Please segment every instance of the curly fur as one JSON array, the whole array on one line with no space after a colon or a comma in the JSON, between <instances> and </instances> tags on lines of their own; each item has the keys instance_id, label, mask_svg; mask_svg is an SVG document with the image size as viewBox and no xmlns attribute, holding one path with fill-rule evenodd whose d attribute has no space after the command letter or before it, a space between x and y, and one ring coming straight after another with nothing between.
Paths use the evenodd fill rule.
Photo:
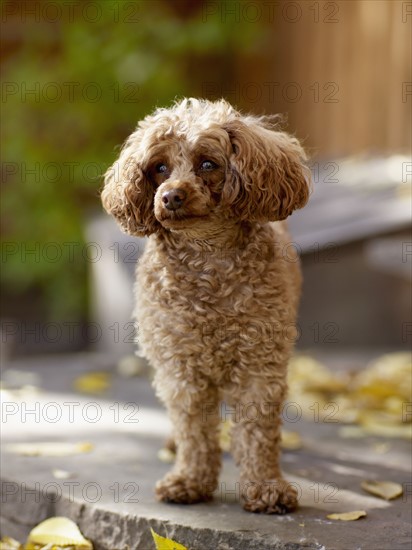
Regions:
<instances>
[{"instance_id":1,"label":"curly fur","mask_svg":"<svg viewBox=\"0 0 412 550\"><path fill-rule=\"evenodd\" d=\"M232 440L234 457L240 468L240 487L245 509L256 512L283 513L297 506L296 492L282 477L279 467L280 411L285 397L287 363L292 350L292 339L286 329L295 323L300 287L299 259L292 252L284 219L307 202L309 194L309 173L305 165L305 154L297 140L273 126L268 118L242 115L224 101L185 99L169 109L159 109L139 123L137 129L127 140L118 159L107 173L102 198L105 209L117 219L123 229L132 235L150 236L137 270L136 309L140 348L156 370L154 385L173 422L177 454L173 470L157 483L156 492L159 499L172 502L189 503L210 499L217 488L221 461L218 437L220 422L219 406L222 399L234 411ZM185 199L179 208L170 211L165 204L165 194L178 189ZM212 169L203 169L203 161L213 161Z\"/></svg>"}]
</instances>

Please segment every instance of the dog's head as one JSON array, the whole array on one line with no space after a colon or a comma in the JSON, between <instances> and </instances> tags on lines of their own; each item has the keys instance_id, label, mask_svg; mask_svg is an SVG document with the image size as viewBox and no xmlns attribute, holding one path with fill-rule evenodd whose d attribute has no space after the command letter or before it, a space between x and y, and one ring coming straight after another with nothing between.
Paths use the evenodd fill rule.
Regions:
<instances>
[{"instance_id":1,"label":"dog's head","mask_svg":"<svg viewBox=\"0 0 412 550\"><path fill-rule=\"evenodd\" d=\"M308 200L310 175L305 165L306 156L297 140L285 133L272 129L266 119L242 115L224 101L210 102L205 100L185 99L169 109L160 109L140 122L136 130L126 141L119 158L107 172L102 197L104 208L117 219L123 229L130 234L141 236L164 230L180 231L207 223L235 218L240 221L259 222L283 220L295 210L304 206Z\"/></svg>"}]
</instances>

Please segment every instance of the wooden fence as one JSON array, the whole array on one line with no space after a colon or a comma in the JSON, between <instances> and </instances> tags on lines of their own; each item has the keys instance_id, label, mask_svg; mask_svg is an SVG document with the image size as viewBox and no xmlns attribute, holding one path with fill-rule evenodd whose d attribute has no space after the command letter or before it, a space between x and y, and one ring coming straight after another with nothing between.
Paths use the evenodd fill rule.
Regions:
<instances>
[{"instance_id":1,"label":"wooden fence","mask_svg":"<svg viewBox=\"0 0 412 550\"><path fill-rule=\"evenodd\" d=\"M272 14L266 13L266 21L270 28L270 43L260 64L250 58L246 77L243 59L239 71L241 85L240 104L253 110L263 109L267 112L288 112L289 128L306 141L306 145L315 153L330 156L364 153L411 152L411 116L412 94L411 57L412 2L397 0L366 0L318 1L305 0L290 2L275 2Z\"/></svg>"}]
</instances>

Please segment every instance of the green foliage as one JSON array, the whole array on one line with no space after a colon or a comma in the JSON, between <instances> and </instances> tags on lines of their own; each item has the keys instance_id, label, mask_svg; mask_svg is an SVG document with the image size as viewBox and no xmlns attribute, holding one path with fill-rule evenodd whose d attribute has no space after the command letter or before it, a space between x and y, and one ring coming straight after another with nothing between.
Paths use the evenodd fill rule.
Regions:
<instances>
[{"instance_id":1,"label":"green foliage","mask_svg":"<svg viewBox=\"0 0 412 550\"><path fill-rule=\"evenodd\" d=\"M42 289L50 318L85 317L87 305L87 265L81 252L84 241L84 223L88 216L100 210L99 194L101 175L116 157L116 148L134 128L137 120L158 105L166 105L179 96L201 94L201 78L212 80L219 77L219 71L209 60L218 58L220 67L230 63L233 52L251 49L263 38L259 26L245 23L229 24L218 13L205 19L200 7L191 17L177 16L173 3L158 0L133 3L101 0L98 4L100 15L92 22L92 12L82 12L82 3L76 4L72 14L67 7L70 3L62 2L61 16L53 23L40 9L40 17L27 16L13 19L13 34L3 68L4 114L2 129L2 156L5 179L2 204L2 237L8 251L2 268L2 283L12 296L34 287ZM58 261L50 261L47 243L58 243L63 254ZM68 243L78 243L74 257L70 257ZM25 254L25 245L29 250L39 246L40 254ZM198 68L197 75L192 74L193 60Z\"/></svg>"}]
</instances>

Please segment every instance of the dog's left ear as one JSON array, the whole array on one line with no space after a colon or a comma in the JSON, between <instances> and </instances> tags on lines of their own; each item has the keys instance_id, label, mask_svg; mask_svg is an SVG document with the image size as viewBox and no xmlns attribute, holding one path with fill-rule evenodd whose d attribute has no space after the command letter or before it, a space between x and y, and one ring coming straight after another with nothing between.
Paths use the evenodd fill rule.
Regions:
<instances>
[{"instance_id":1,"label":"dog's left ear","mask_svg":"<svg viewBox=\"0 0 412 550\"><path fill-rule=\"evenodd\" d=\"M310 170L305 166L306 156L297 139L283 132L274 131L264 127L254 120L250 121L235 120L228 123L223 127L228 133L232 147L232 156L230 160L230 171L222 193L222 200L238 218L243 220L265 222L285 219L296 209L302 208L308 201L310 190Z\"/></svg>"}]
</instances>

